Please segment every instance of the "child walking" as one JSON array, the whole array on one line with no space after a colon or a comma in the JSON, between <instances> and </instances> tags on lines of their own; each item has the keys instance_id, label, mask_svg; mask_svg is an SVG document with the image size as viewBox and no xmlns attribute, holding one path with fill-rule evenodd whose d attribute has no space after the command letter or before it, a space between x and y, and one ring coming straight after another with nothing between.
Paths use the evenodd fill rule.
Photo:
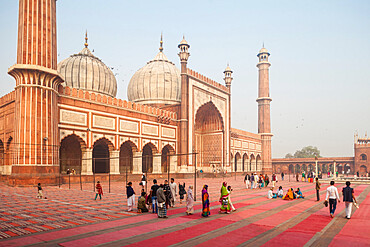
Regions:
<instances>
[{"instance_id":1,"label":"child walking","mask_svg":"<svg viewBox=\"0 0 370 247\"><path fill-rule=\"evenodd\" d=\"M45 197L43 195L42 186L41 188L41 183L38 183L38 187L37 185L38 189L37 198L43 199L41 198Z\"/></svg>"},{"instance_id":2,"label":"child walking","mask_svg":"<svg viewBox=\"0 0 370 247\"><path fill-rule=\"evenodd\" d=\"M97 198L99 194L100 199L101 201L103 193L102 187L99 180L98 182L97 180L96 188L96 192L95 201Z\"/></svg>"}]
</instances>

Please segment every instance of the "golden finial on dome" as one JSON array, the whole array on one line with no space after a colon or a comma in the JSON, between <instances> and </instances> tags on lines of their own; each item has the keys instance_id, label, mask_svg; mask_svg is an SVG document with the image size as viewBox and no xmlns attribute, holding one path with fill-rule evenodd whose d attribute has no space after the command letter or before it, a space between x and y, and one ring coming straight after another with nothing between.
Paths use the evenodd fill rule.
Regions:
<instances>
[{"instance_id":1,"label":"golden finial on dome","mask_svg":"<svg viewBox=\"0 0 370 247\"><path fill-rule=\"evenodd\" d=\"M88 49L88 42L87 31L86 29L85 38L85 45L84 43L86 49L87 47Z\"/></svg>"},{"instance_id":2,"label":"golden finial on dome","mask_svg":"<svg viewBox=\"0 0 370 247\"><path fill-rule=\"evenodd\" d=\"M160 52L164 51L163 50L163 36L161 32L160 48L159 49Z\"/></svg>"}]
</instances>

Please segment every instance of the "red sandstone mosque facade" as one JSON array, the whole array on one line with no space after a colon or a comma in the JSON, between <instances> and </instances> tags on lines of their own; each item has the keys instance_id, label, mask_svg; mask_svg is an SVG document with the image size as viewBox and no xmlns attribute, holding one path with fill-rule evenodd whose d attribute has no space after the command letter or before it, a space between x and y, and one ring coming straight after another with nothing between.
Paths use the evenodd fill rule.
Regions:
<instances>
[{"instance_id":1,"label":"red sandstone mosque facade","mask_svg":"<svg viewBox=\"0 0 370 247\"><path fill-rule=\"evenodd\" d=\"M0 98L0 172L7 181L14 185L32 183L39 181L51 182L60 174L66 173L67 169L74 169L83 176L89 176L95 173L121 174L128 171L133 174L147 173L165 173L170 169L171 173L187 173L194 172L195 167L206 172L220 170L229 172L234 171L272 172L269 79L269 52L263 47L258 54L259 87L258 98L258 134L231 128L231 97L232 71L228 65L224 72L225 85L218 83L187 67L190 46L184 38L178 46L181 68L179 69L165 57L161 38L159 53L150 61L133 75L128 86L128 101L115 98L117 89L116 80L111 70L89 50L86 36L85 48L57 64L56 13L56 0L19 0L19 13L17 63L7 71L16 81L15 90Z\"/></svg>"}]
</instances>

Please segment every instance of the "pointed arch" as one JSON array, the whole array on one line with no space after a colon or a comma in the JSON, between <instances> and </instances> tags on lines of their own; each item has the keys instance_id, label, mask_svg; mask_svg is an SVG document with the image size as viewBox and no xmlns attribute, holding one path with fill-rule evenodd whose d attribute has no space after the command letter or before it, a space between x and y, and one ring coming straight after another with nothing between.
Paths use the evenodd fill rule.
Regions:
<instances>
[{"instance_id":1,"label":"pointed arch","mask_svg":"<svg viewBox=\"0 0 370 247\"><path fill-rule=\"evenodd\" d=\"M195 114L194 123L195 144L195 148L196 152L200 154L199 159L202 167L209 167L213 164L221 164L223 159L224 149L224 127L222 115L213 102L209 101L198 108ZM230 162L233 162L232 158Z\"/></svg>"},{"instance_id":2,"label":"pointed arch","mask_svg":"<svg viewBox=\"0 0 370 247\"><path fill-rule=\"evenodd\" d=\"M156 147L153 143L149 142L143 146L142 153L142 171L145 173L152 173L153 171L153 155L157 153L158 153L158 151Z\"/></svg>"},{"instance_id":3,"label":"pointed arch","mask_svg":"<svg viewBox=\"0 0 370 247\"><path fill-rule=\"evenodd\" d=\"M234 167L234 171L238 171L238 164L239 164L241 160L241 156L239 152L238 151L235 155Z\"/></svg>"},{"instance_id":4,"label":"pointed arch","mask_svg":"<svg viewBox=\"0 0 370 247\"><path fill-rule=\"evenodd\" d=\"M248 168L249 162L249 158L247 153L244 153L242 161L242 171L249 171Z\"/></svg>"},{"instance_id":5,"label":"pointed arch","mask_svg":"<svg viewBox=\"0 0 370 247\"><path fill-rule=\"evenodd\" d=\"M250 160L249 167L250 171L256 171L255 168L254 164L255 162L255 158L254 154L251 154L250 156Z\"/></svg>"},{"instance_id":6,"label":"pointed arch","mask_svg":"<svg viewBox=\"0 0 370 247\"><path fill-rule=\"evenodd\" d=\"M120 145L119 154L119 170L120 174L131 173L132 173L133 169L133 156L134 152L137 152L137 147L132 141L128 140L127 140Z\"/></svg>"},{"instance_id":7,"label":"pointed arch","mask_svg":"<svg viewBox=\"0 0 370 247\"><path fill-rule=\"evenodd\" d=\"M175 154L175 150L174 149L171 145L168 144L162 148L161 161L161 171L162 173L166 173L168 172L168 168L170 164L169 163L169 155L171 155Z\"/></svg>"},{"instance_id":8,"label":"pointed arch","mask_svg":"<svg viewBox=\"0 0 370 247\"><path fill-rule=\"evenodd\" d=\"M110 171L110 152L114 151L114 146L107 138L103 137L94 142L93 147L93 155L92 153L93 159L93 173L109 173Z\"/></svg>"},{"instance_id":9,"label":"pointed arch","mask_svg":"<svg viewBox=\"0 0 370 247\"><path fill-rule=\"evenodd\" d=\"M256 164L255 162L256 167L256 171L261 171L262 169L262 160L260 154L258 154L256 158Z\"/></svg>"},{"instance_id":10,"label":"pointed arch","mask_svg":"<svg viewBox=\"0 0 370 247\"><path fill-rule=\"evenodd\" d=\"M86 144L82 138L75 134L71 134L66 136L62 139L60 143L59 154L59 166L60 173L66 173L69 168L71 172L73 168L75 170L77 174L80 174L82 169L82 153L86 148Z\"/></svg>"}]
</instances>

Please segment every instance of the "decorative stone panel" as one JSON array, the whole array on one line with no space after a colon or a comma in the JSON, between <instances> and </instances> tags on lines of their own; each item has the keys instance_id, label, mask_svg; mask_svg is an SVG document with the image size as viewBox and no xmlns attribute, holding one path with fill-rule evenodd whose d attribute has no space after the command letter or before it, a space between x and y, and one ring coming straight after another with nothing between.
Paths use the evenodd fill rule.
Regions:
<instances>
[{"instance_id":1,"label":"decorative stone panel","mask_svg":"<svg viewBox=\"0 0 370 247\"><path fill-rule=\"evenodd\" d=\"M115 118L105 117L103 116L93 115L93 127L99 128L106 129L114 130L115 128Z\"/></svg>"},{"instance_id":2,"label":"decorative stone panel","mask_svg":"<svg viewBox=\"0 0 370 247\"><path fill-rule=\"evenodd\" d=\"M153 135L158 136L158 126L155 125L145 124L143 122L142 127L142 134Z\"/></svg>"},{"instance_id":3,"label":"decorative stone panel","mask_svg":"<svg viewBox=\"0 0 370 247\"><path fill-rule=\"evenodd\" d=\"M87 125L87 114L85 113L77 112L64 109L60 109L60 122L63 123L76 125L85 126Z\"/></svg>"},{"instance_id":4,"label":"decorative stone panel","mask_svg":"<svg viewBox=\"0 0 370 247\"><path fill-rule=\"evenodd\" d=\"M121 118L120 123L120 125L119 130L124 132L128 132L137 133L139 132L139 123L137 122L126 120L122 120Z\"/></svg>"},{"instance_id":5,"label":"decorative stone panel","mask_svg":"<svg viewBox=\"0 0 370 247\"><path fill-rule=\"evenodd\" d=\"M175 129L172 128L162 127L162 135L163 137L174 138L176 137L175 133L176 133Z\"/></svg>"}]
</instances>

